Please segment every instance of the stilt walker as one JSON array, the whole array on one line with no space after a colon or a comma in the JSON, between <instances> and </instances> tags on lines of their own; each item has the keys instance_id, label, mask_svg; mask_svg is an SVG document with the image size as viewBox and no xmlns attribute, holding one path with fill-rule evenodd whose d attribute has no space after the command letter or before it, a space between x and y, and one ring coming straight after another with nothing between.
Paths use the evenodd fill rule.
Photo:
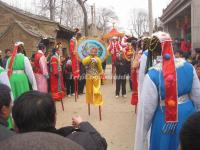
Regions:
<instances>
[{"instance_id":1,"label":"stilt walker","mask_svg":"<svg viewBox=\"0 0 200 150\"><path fill-rule=\"evenodd\" d=\"M74 87L75 101L77 101L78 95L78 79L80 76L79 62L78 58L77 49L77 39L78 41L81 37L81 32L80 34L79 29L75 29L75 33L74 37L70 40L70 54L72 62L72 71L74 82Z\"/></svg>"},{"instance_id":2,"label":"stilt walker","mask_svg":"<svg viewBox=\"0 0 200 150\"><path fill-rule=\"evenodd\" d=\"M115 29L115 24L113 21L113 26L112 30L103 37L104 40L109 40L109 43L108 50L112 57L112 84L114 79L115 78L113 78L115 74L115 68L116 54L120 52L122 49L121 42L121 38L124 37L124 33L122 33L118 32L116 28Z\"/></svg>"},{"instance_id":3,"label":"stilt walker","mask_svg":"<svg viewBox=\"0 0 200 150\"><path fill-rule=\"evenodd\" d=\"M113 78L115 74L115 66L116 56L118 52L119 54L121 50L122 52L122 46L121 48L120 42L118 37L113 37L110 42L108 48L108 50L112 57L112 84L114 79L115 78Z\"/></svg>"},{"instance_id":4,"label":"stilt walker","mask_svg":"<svg viewBox=\"0 0 200 150\"><path fill-rule=\"evenodd\" d=\"M64 88L63 77L62 70L60 62L60 50L58 49L53 49L53 56L51 57L50 64L50 84L51 94L54 100L57 101L61 101L62 109L64 111L63 99L65 95Z\"/></svg>"},{"instance_id":5,"label":"stilt walker","mask_svg":"<svg viewBox=\"0 0 200 150\"><path fill-rule=\"evenodd\" d=\"M79 42L78 51L78 55L80 60L82 60L82 64L85 66L86 70L86 101L88 108L88 115L91 115L90 108L91 104L93 104L98 107L99 107L99 117L101 121L102 119L102 109L103 101L100 89L101 87L101 79L105 79L105 76L103 72L102 65L102 61L104 61L107 57L107 52L105 44L100 40L93 38L95 39L83 39Z\"/></svg>"},{"instance_id":6,"label":"stilt walker","mask_svg":"<svg viewBox=\"0 0 200 150\"><path fill-rule=\"evenodd\" d=\"M99 116L100 120L102 120L101 107L103 103L102 96L100 91L101 85L101 75L103 72L102 66L101 64L101 60L97 55L98 48L92 48L89 56L88 56L82 60L83 65L87 66L86 67L86 102L88 105L88 113L90 116L90 104L94 104L94 105L99 107Z\"/></svg>"}]
</instances>

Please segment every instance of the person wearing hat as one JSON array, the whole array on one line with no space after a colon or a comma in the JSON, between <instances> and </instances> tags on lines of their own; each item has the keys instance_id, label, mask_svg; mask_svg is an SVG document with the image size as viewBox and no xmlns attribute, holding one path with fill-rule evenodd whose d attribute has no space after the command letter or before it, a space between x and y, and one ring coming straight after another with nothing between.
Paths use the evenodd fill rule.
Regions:
<instances>
[{"instance_id":1,"label":"person wearing hat","mask_svg":"<svg viewBox=\"0 0 200 150\"><path fill-rule=\"evenodd\" d=\"M51 94L54 100L59 101L63 99L65 95L65 94L64 90L65 91L63 79L63 75L62 70L60 56L60 49L55 49L55 47L52 51L53 56L51 57L50 64L50 88Z\"/></svg>"},{"instance_id":2,"label":"person wearing hat","mask_svg":"<svg viewBox=\"0 0 200 150\"><path fill-rule=\"evenodd\" d=\"M169 34L162 32L155 32L150 41L150 45L148 53L147 64L147 72L145 76L138 107L134 150L146 150L146 144L147 134L151 127L149 150L177 150L179 143L179 133L183 123L187 118L197 110L198 112L200 109L200 83L195 70L191 64L180 58L178 59L174 57L172 46L172 40ZM155 62L155 65L152 64Z\"/></svg>"},{"instance_id":3,"label":"person wearing hat","mask_svg":"<svg viewBox=\"0 0 200 150\"><path fill-rule=\"evenodd\" d=\"M31 90L29 89L37 90L37 85L36 81L32 68L31 64L28 58L28 57L25 56L24 43L22 42L16 42L15 45L11 58L8 59L7 65L6 67L8 71L8 78L9 76L12 92L13 92L14 100L19 96L25 92ZM30 86L29 85L30 82ZM29 87L31 86L31 88Z\"/></svg>"},{"instance_id":4,"label":"person wearing hat","mask_svg":"<svg viewBox=\"0 0 200 150\"><path fill-rule=\"evenodd\" d=\"M70 55L72 63L72 74L74 81L74 88L75 96L79 95L78 94L78 80L80 76L80 70L78 56L77 51L78 45L78 41L81 37L81 34L78 28L76 28L74 32L74 36L71 38L70 43Z\"/></svg>"},{"instance_id":5,"label":"person wearing hat","mask_svg":"<svg viewBox=\"0 0 200 150\"><path fill-rule=\"evenodd\" d=\"M90 55L83 59L82 62L83 64L86 68L86 100L87 104L93 104L97 106L101 106L103 104L102 95L100 91L101 85L101 77L100 77L103 72L101 61L99 57L97 55L97 48L91 48L90 53Z\"/></svg>"},{"instance_id":6,"label":"person wearing hat","mask_svg":"<svg viewBox=\"0 0 200 150\"><path fill-rule=\"evenodd\" d=\"M35 76L37 84L38 91L47 93L48 92L48 88L47 79L49 78L47 66L47 62L46 58L44 54L46 51L46 46L42 43L41 42L38 46L38 51L34 56L34 69L33 69Z\"/></svg>"}]
</instances>

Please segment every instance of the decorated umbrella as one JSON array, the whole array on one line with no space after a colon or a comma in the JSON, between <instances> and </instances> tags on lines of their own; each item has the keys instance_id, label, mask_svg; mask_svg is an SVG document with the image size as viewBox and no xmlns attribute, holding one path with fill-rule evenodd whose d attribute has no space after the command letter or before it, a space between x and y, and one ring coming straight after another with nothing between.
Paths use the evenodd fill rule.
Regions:
<instances>
[{"instance_id":1,"label":"decorated umbrella","mask_svg":"<svg viewBox=\"0 0 200 150\"><path fill-rule=\"evenodd\" d=\"M79 42L77 50L78 52L78 56L80 60L82 60L90 54L90 50L93 48L97 48L98 49L97 54L97 56L102 60L100 61L104 61L106 58L108 53L106 47L106 45L101 41L100 43L100 40L92 38L90 39L91 38L87 38L83 39ZM99 116L100 120L102 119L101 110L101 106L99 106ZM88 113L90 116L90 103L88 103ZM104 76L101 78L105 78Z\"/></svg>"},{"instance_id":2,"label":"decorated umbrella","mask_svg":"<svg viewBox=\"0 0 200 150\"><path fill-rule=\"evenodd\" d=\"M100 61L104 61L106 58L108 54L108 52L107 52L105 43L102 43L102 40L101 42L97 39L93 38L93 39L91 39L87 38L83 39L79 42L78 47L78 56L80 59L81 60L88 56L90 54L90 50L93 48L97 48L98 49L97 56L102 60Z\"/></svg>"},{"instance_id":3,"label":"decorated umbrella","mask_svg":"<svg viewBox=\"0 0 200 150\"><path fill-rule=\"evenodd\" d=\"M113 37L123 37L124 35L124 33L122 33L118 32L116 28L113 27L113 28L110 32L105 35L104 35L103 39L106 40L107 40Z\"/></svg>"}]
</instances>

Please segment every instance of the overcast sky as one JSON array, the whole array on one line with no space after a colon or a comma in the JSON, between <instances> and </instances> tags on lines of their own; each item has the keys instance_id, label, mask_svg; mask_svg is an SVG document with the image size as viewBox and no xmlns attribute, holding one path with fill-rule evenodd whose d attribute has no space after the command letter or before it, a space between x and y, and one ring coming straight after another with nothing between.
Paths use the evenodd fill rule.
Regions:
<instances>
[{"instance_id":1,"label":"overcast sky","mask_svg":"<svg viewBox=\"0 0 200 150\"><path fill-rule=\"evenodd\" d=\"M129 23L130 13L131 9L133 9L135 8L147 10L148 8L148 0L87 0L87 2L90 6L91 5L95 3L96 7L105 7L112 8L116 13L119 18L119 22L117 25L117 26L125 29L126 30L127 30ZM152 0L153 4L153 17L156 18L162 15L162 11L164 7L165 9L167 5L171 0ZM31 9L33 12L36 11L32 6L35 0L2 0L4 1L11 4L19 7L19 6L26 10Z\"/></svg>"}]
</instances>

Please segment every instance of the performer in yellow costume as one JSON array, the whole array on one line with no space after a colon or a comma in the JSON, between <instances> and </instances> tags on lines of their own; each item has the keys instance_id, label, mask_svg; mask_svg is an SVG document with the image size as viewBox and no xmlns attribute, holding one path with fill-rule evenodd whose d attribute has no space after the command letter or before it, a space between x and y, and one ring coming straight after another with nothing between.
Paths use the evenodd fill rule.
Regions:
<instances>
[{"instance_id":1,"label":"performer in yellow costume","mask_svg":"<svg viewBox=\"0 0 200 150\"><path fill-rule=\"evenodd\" d=\"M89 104L94 104L96 106L101 106L103 103L101 92L100 90L101 86L101 76L103 72L102 66L101 63L102 63L100 59L97 55L98 48L92 48L90 52L90 55L83 59L82 62L85 67L86 65L86 103Z\"/></svg>"}]
</instances>

